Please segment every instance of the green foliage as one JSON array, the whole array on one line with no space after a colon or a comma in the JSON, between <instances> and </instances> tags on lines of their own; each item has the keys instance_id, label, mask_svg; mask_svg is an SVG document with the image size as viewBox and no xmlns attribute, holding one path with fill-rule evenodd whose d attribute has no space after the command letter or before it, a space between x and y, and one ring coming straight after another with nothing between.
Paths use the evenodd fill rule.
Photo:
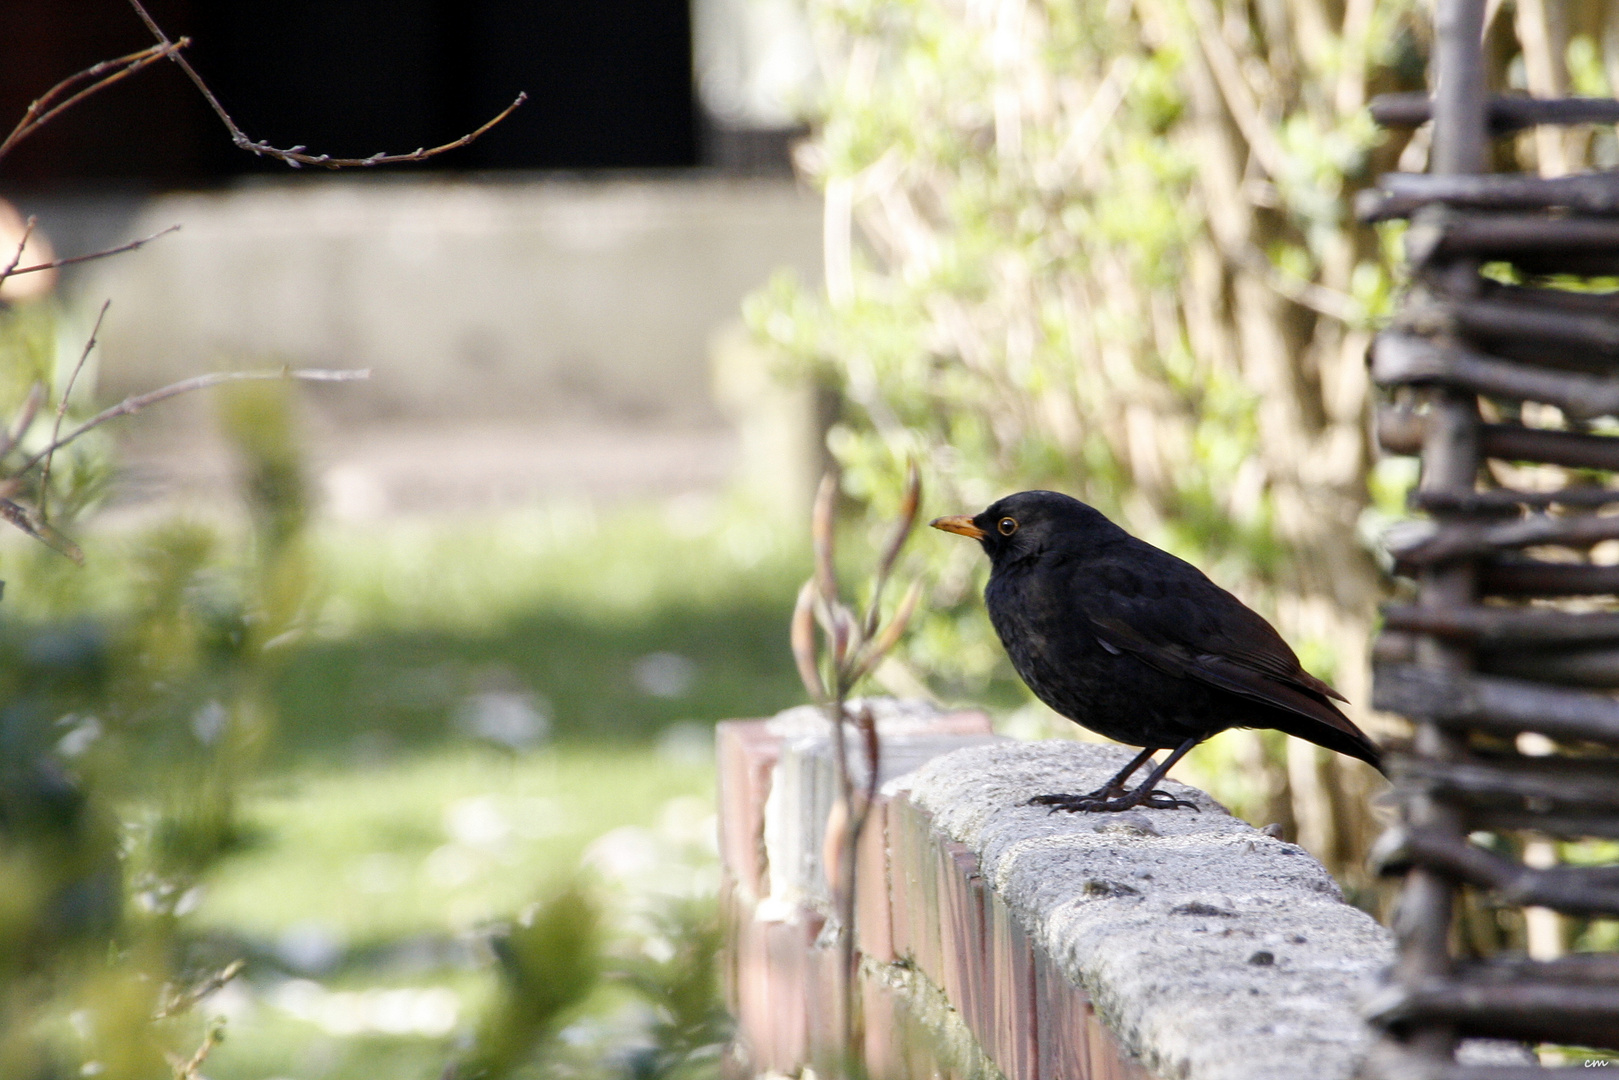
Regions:
<instances>
[{"instance_id":1,"label":"green foliage","mask_svg":"<svg viewBox=\"0 0 1619 1080\"><path fill-rule=\"evenodd\" d=\"M514 1076L567 1075L618 1080L648 1062L681 1060L693 1026L683 1018L666 1030L662 1016L691 1017L716 987L710 944L716 932L711 772L672 751L599 740L517 754L468 745L426 746L361 765L298 768L245 790L240 814L249 843L211 873L198 908L184 919L195 949L249 958L244 996L258 1005L231 1018L231 1039L210 1057L207 1075L224 1080L286 1075L312 1080L437 1080L446 1063L463 1058L473 1033L491 1024L510 986L484 941L521 922L537 895L552 896L579 880L597 912L602 978L584 1001L558 1015L551 1038L540 1037ZM391 994L447 1002L453 1020L425 1031L381 1029L366 1020ZM319 971L288 970L280 943L314 932L331 950ZM305 720L289 715L283 729L290 733Z\"/></svg>"},{"instance_id":2,"label":"green foliage","mask_svg":"<svg viewBox=\"0 0 1619 1080\"><path fill-rule=\"evenodd\" d=\"M839 39L876 57L866 71L833 80L819 135L823 184L881 186L871 200L900 200L913 208L915 236L896 240L871 229L878 258L855 252L849 298L828 304L788 279L778 279L747 306L752 327L816 378L833 380L845 398L844 420L829 439L850 495L870 503L897 489L902 462L914 455L938 472L939 510L969 510L1015 487L1062 486L1117 514L1129 475L1116 447L1089 426L1084 414L1107 404L1096 370L1086 370L1081 336L1135 351L1146 327L1133 311L1098 305L1082 323L1064 286L1106 266L1168 291L1183 270L1185 243L1197 224L1187 189L1193 161L1183 146L1160 137L1183 111L1178 49L1148 50L1101 16L1101 5L1037 5L1029 17L1050 23L1031 62L1047 70L1090 74L1114 59L1124 72L1125 109L1106 124L1109 177L1081 195L1050 173L1059 168L1062 131L1054 124L1024 126L1022 154L1002 154L991 110L1001 77L973 19L945 4L885 7L883 19L864 7L827 3L811 8ZM1231 424L1229 377L1210 384L1188 362L1192 351L1179 336L1140 357L1198 419L1198 448L1214 458L1242 458L1252 441L1252 424ZM970 686L989 676L989 650L950 648ZM1189 472L1182 501L1198 509L1200 533L1213 521L1212 499ZM960 637L939 627L937 618L960 622L960 589L919 639ZM949 581L962 578L961 556L942 552L932 561ZM873 520L892 509L872 504Z\"/></svg>"},{"instance_id":3,"label":"green foliage","mask_svg":"<svg viewBox=\"0 0 1619 1080\"><path fill-rule=\"evenodd\" d=\"M179 916L194 903L196 886L240 840L235 804L241 783L253 771L274 725L269 682L275 660L267 645L294 625L308 593L307 575L298 572L299 462L288 431L286 398L259 393L251 407L237 407L225 424L252 475L276 478L248 494L256 525L246 550L234 552L216 529L178 524L155 528L137 541L123 593L129 600L117 618L82 601L86 587L63 557L32 540L11 566L45 587L20 605L46 617L44 622L8 620L0 634L5 674L0 680L0 861L8 870L8 899L0 908L0 1056L6 1076L98 1075L133 1080L172 1075L170 1061L189 1061L202 1039L194 1023L153 1020L181 980L175 948ZM8 417L59 416L71 426L81 406L58 400L77 368L57 365L51 311L37 304L0 310L0 353L4 353ZM31 532L51 542L93 498L100 450L84 440L55 453L47 492L43 468L21 472L12 489L36 509L18 510ZM53 439L57 424L11 422L23 436L12 461L33 456Z\"/></svg>"},{"instance_id":4,"label":"green foliage","mask_svg":"<svg viewBox=\"0 0 1619 1080\"><path fill-rule=\"evenodd\" d=\"M1371 92L1419 87L1424 77L1425 22L1408 0L1383 0L1338 26L1313 20L1303 8L1230 0L1034 1L1001 9L941 0L888 5L810 0L826 81L813 143L801 157L828 196L826 292L780 276L747 302L748 324L776 352L784 376L817 380L838 391L842 415L827 440L869 532L892 515L907 460L923 464L933 513L971 512L1019 488L1057 488L1090 502L1137 534L1191 560L1274 618L1316 670L1362 680L1365 639L1381 580L1359 537L1367 502L1364 352L1370 328L1389 312L1399 257L1396 228L1361 230L1348 218L1351 196L1398 157L1361 106ZM1003 702L1018 692L976 598L985 568L972 545L922 539L909 568L932 583L925 617L905 647L904 664L946 696ZM1285 806L1289 782L1279 747L1250 743L1260 774L1218 789L1256 818ZM1319 852L1333 864L1358 866L1359 855Z\"/></svg>"},{"instance_id":5,"label":"green foliage","mask_svg":"<svg viewBox=\"0 0 1619 1080\"><path fill-rule=\"evenodd\" d=\"M724 1005L720 980L722 930L717 905L708 897L675 898L649 913L647 943L656 943L618 961L618 976L653 1007L645 1043L623 1061L626 1080L693 1080L714 1075L720 1054L731 1033L731 1018Z\"/></svg>"},{"instance_id":6,"label":"green foliage","mask_svg":"<svg viewBox=\"0 0 1619 1080\"><path fill-rule=\"evenodd\" d=\"M570 886L554 897L528 908L513 925L491 940L502 978L497 1004L486 1012L472 1051L456 1070L457 1080L501 1080L529 1058L537 1042L553 1034L562 1015L580 1003L593 988L600 973L599 913L594 903L578 886Z\"/></svg>"}]
</instances>

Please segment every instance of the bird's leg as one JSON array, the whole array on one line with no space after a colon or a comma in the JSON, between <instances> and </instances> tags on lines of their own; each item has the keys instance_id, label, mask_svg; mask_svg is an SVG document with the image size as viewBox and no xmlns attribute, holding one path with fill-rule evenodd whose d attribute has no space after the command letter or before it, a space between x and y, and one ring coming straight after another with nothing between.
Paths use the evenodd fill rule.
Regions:
<instances>
[{"instance_id":1,"label":"bird's leg","mask_svg":"<svg viewBox=\"0 0 1619 1080\"><path fill-rule=\"evenodd\" d=\"M1114 797L1115 793L1122 791L1123 782L1154 750L1144 751L1126 770L1097 792L1086 795L1049 795L1032 798L1027 805L1044 805L1054 812L1059 809L1071 812L1115 812L1140 807L1158 809L1197 808L1193 802L1177 798L1164 791L1156 790L1155 786L1178 760L1202 740L1199 736L1185 741L1134 790Z\"/></svg>"},{"instance_id":2,"label":"bird's leg","mask_svg":"<svg viewBox=\"0 0 1619 1080\"><path fill-rule=\"evenodd\" d=\"M1034 797L1024 805L1055 805L1049 800L1061 800L1078 799L1103 801L1125 795L1125 782L1161 748L1149 747L1142 751L1121 770L1099 789L1083 796L1056 795Z\"/></svg>"}]
</instances>

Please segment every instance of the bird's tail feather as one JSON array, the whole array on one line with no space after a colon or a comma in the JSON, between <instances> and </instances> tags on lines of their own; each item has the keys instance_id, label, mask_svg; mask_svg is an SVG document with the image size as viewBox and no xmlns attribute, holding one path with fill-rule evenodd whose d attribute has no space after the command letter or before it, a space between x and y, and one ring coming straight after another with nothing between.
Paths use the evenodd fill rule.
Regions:
<instances>
[{"instance_id":1,"label":"bird's tail feather","mask_svg":"<svg viewBox=\"0 0 1619 1080\"><path fill-rule=\"evenodd\" d=\"M1313 718L1289 711L1277 710L1277 714L1267 718L1263 726L1271 727L1336 752L1359 759L1384 772L1381 751L1366 735L1346 719L1343 726L1327 724Z\"/></svg>"}]
</instances>

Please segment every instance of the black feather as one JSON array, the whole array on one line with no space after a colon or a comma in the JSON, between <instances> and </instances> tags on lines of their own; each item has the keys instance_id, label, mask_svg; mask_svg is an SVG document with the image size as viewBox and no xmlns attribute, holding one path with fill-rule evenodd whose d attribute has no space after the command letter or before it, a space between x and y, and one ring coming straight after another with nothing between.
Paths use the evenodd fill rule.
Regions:
<instances>
[{"instance_id":1,"label":"black feather","mask_svg":"<svg viewBox=\"0 0 1619 1080\"><path fill-rule=\"evenodd\" d=\"M971 519L993 564L985 596L991 619L1018 673L1040 699L1067 718L1117 741L1143 747L1169 748L1233 727L1272 728L1381 767L1380 750L1333 703L1344 700L1331 686L1304 671L1292 649L1268 622L1192 565L1126 533L1093 508L1058 492L1030 491L1006 497Z\"/></svg>"}]
</instances>

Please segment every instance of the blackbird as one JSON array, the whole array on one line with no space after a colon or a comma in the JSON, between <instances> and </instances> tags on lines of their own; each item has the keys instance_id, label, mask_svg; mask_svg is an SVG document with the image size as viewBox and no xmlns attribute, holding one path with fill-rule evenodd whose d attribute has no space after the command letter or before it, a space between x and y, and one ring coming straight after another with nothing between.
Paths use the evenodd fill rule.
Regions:
<instances>
[{"instance_id":1,"label":"blackbird","mask_svg":"<svg viewBox=\"0 0 1619 1080\"><path fill-rule=\"evenodd\" d=\"M1002 498L978 515L942 517L930 523L936 528L978 539L992 562L985 596L989 616L1020 677L1041 700L1062 715L1112 740L1146 748L1103 787L1086 795L1051 794L1031 799L1031 804L1072 811L1119 811L1138 806L1165 809L1194 806L1154 787L1184 754L1208 737L1232 727L1277 729L1381 768L1379 749L1332 702L1346 700L1330 686L1306 672L1279 633L1264 619L1188 563L1127 533L1089 505L1053 491L1027 491ZM1125 782L1159 750L1174 751L1131 791Z\"/></svg>"}]
</instances>

